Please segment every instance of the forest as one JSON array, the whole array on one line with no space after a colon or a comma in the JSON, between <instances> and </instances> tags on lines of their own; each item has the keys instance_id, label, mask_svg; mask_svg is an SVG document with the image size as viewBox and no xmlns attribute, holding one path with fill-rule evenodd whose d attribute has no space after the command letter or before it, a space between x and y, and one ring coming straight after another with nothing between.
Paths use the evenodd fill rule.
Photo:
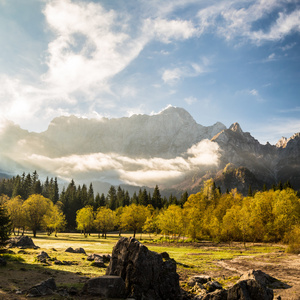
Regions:
<instances>
[{"instance_id":1,"label":"forest","mask_svg":"<svg viewBox=\"0 0 300 300\"><path fill-rule=\"evenodd\" d=\"M186 191L179 199L171 195L168 200L161 195L157 185L152 194L141 188L138 194L134 193L132 197L120 187L111 186L107 195L101 194L94 195L92 183L88 188L85 184L76 186L73 180L59 193L57 178L47 179L44 183L39 180L37 172L30 174L25 174L8 179L2 179L0 183L0 199L2 215L5 210L10 219L11 231L15 234L19 234L27 230L32 230L34 237L38 230L45 230L49 235L56 234L60 231L71 231L80 230L86 237L91 233L97 233L105 237L109 231L132 231L134 236L140 231L151 235L161 234L166 240L179 241L185 240L194 241L205 239L220 242L240 241L244 242L285 242L297 248L290 251L299 251L300 223L300 200L298 195L288 183L274 185L272 189L252 192L250 186L248 196L244 196L235 189L222 193L212 179L206 181L198 193L189 195Z\"/></svg>"}]
</instances>

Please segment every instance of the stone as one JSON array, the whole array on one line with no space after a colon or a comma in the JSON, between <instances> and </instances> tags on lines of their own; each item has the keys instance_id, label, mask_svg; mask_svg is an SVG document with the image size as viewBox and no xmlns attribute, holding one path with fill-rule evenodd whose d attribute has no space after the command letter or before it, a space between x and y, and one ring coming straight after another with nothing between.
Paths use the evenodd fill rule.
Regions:
<instances>
[{"instance_id":1,"label":"stone","mask_svg":"<svg viewBox=\"0 0 300 300\"><path fill-rule=\"evenodd\" d=\"M28 248L32 248L35 249L40 248L34 244L32 239L28 236L17 236L19 237L14 237L8 240L7 243L9 247L16 247L24 249Z\"/></svg>"},{"instance_id":2,"label":"stone","mask_svg":"<svg viewBox=\"0 0 300 300\"><path fill-rule=\"evenodd\" d=\"M204 285L205 289L210 293L211 292L213 292L218 289L222 289L222 285L219 282L215 281L210 281L205 284Z\"/></svg>"},{"instance_id":3,"label":"stone","mask_svg":"<svg viewBox=\"0 0 300 300\"><path fill-rule=\"evenodd\" d=\"M65 252L74 253L75 253L73 248L72 247L68 247L65 251Z\"/></svg>"},{"instance_id":4,"label":"stone","mask_svg":"<svg viewBox=\"0 0 300 300\"><path fill-rule=\"evenodd\" d=\"M91 254L89 255L88 255L86 259L89 261L94 261L96 257L97 258L101 258L102 260L102 256L98 254Z\"/></svg>"},{"instance_id":5,"label":"stone","mask_svg":"<svg viewBox=\"0 0 300 300\"><path fill-rule=\"evenodd\" d=\"M228 295L228 291L226 290L215 290L214 292L210 293L207 294L203 296L204 297L197 300L229 300ZM244 298L230 298L230 300L244 300ZM258 299L264 300L261 298L257 298ZM257 299L255 298L253 298L252 300Z\"/></svg>"},{"instance_id":6,"label":"stone","mask_svg":"<svg viewBox=\"0 0 300 300\"><path fill-rule=\"evenodd\" d=\"M106 268L106 267L103 261L102 257L95 257L95 258L91 265L97 267L102 268Z\"/></svg>"},{"instance_id":7,"label":"stone","mask_svg":"<svg viewBox=\"0 0 300 300\"><path fill-rule=\"evenodd\" d=\"M51 278L38 284L30 288L27 293L27 297L37 297L49 295L53 295L56 290L56 284L54 278Z\"/></svg>"},{"instance_id":8,"label":"stone","mask_svg":"<svg viewBox=\"0 0 300 300\"><path fill-rule=\"evenodd\" d=\"M232 287L227 290L227 300L233 300L237 299L246 300L260 299L267 300L272 300L274 296L273 291L265 286L260 284L260 283L253 279L247 279L249 280L244 280L240 281Z\"/></svg>"},{"instance_id":9,"label":"stone","mask_svg":"<svg viewBox=\"0 0 300 300\"><path fill-rule=\"evenodd\" d=\"M125 298L125 285L124 281L121 276L117 276L106 275L104 276L89 279L85 284L83 288L83 293L88 294L95 296L98 296L106 298L104 299L111 298Z\"/></svg>"},{"instance_id":10,"label":"stone","mask_svg":"<svg viewBox=\"0 0 300 300\"><path fill-rule=\"evenodd\" d=\"M74 251L74 253L77 253L86 254L85 250L82 248L76 248Z\"/></svg>"},{"instance_id":11,"label":"stone","mask_svg":"<svg viewBox=\"0 0 300 300\"><path fill-rule=\"evenodd\" d=\"M113 249L111 260L106 272L106 275L110 275L121 276L125 283L126 296L131 297L137 300L143 299L152 300L174 300L181 299L181 293L179 283L179 277L176 271L176 262L172 259L165 261L163 261L162 255L149 250L134 238L121 237Z\"/></svg>"},{"instance_id":12,"label":"stone","mask_svg":"<svg viewBox=\"0 0 300 300\"><path fill-rule=\"evenodd\" d=\"M161 254L163 259L168 260L170 259L170 257L168 253L166 252L162 252Z\"/></svg>"},{"instance_id":13,"label":"stone","mask_svg":"<svg viewBox=\"0 0 300 300\"><path fill-rule=\"evenodd\" d=\"M188 283L189 286L193 287L196 283L203 284L207 283L207 282L211 281L211 277L206 275L197 275L190 277Z\"/></svg>"},{"instance_id":14,"label":"stone","mask_svg":"<svg viewBox=\"0 0 300 300\"><path fill-rule=\"evenodd\" d=\"M284 284L280 281L273 277L267 274L260 270L250 270L249 272L245 273L241 276L240 281L244 280L253 279L260 283L261 285L270 287L275 288L288 288L283 286Z\"/></svg>"},{"instance_id":15,"label":"stone","mask_svg":"<svg viewBox=\"0 0 300 300\"><path fill-rule=\"evenodd\" d=\"M51 259L50 258L49 256L46 252L42 251L37 255L37 260L41 262L45 263L47 259Z\"/></svg>"}]
</instances>

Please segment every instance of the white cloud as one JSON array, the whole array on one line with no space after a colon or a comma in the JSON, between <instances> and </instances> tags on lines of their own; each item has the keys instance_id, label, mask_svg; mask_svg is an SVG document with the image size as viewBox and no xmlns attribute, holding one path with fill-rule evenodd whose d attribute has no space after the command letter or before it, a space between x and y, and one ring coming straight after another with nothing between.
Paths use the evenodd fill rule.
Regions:
<instances>
[{"instance_id":1,"label":"white cloud","mask_svg":"<svg viewBox=\"0 0 300 300\"><path fill-rule=\"evenodd\" d=\"M218 34L225 37L227 40L231 40L235 38L243 37L259 44L265 41L272 41L279 40L296 31L300 32L300 10L297 9L290 13L283 11L280 12L275 20L267 30L253 29L253 24L279 9L283 9L284 5L286 5L286 1L279 0L269 0L247 1L241 7L241 1L237 0L213 2L213 4L203 9L198 12L199 25L202 32L207 31L211 28L215 29Z\"/></svg>"},{"instance_id":2,"label":"white cloud","mask_svg":"<svg viewBox=\"0 0 300 300\"><path fill-rule=\"evenodd\" d=\"M195 97L191 96L184 99L184 101L189 105L191 105L198 102L198 99Z\"/></svg>"},{"instance_id":3,"label":"white cloud","mask_svg":"<svg viewBox=\"0 0 300 300\"><path fill-rule=\"evenodd\" d=\"M157 38L158 39L165 43L169 43L171 39L178 40L183 40L188 39L198 34L198 31L194 26L191 21L181 20L172 20L160 19L156 19L154 20L149 20L149 24L147 24L147 25L151 31Z\"/></svg>"},{"instance_id":4,"label":"white cloud","mask_svg":"<svg viewBox=\"0 0 300 300\"><path fill-rule=\"evenodd\" d=\"M136 185L152 185L157 183L166 184L178 180L188 172L196 169L218 164L219 156L219 148L218 144L207 140L203 140L189 149L181 156L169 159L156 157L147 159L143 158L136 159L114 153L97 153L82 155L74 155L59 157L49 157L45 155L40 155L34 154L34 149L27 149L26 153L9 153L17 162L39 170L43 170L50 174L54 174L59 177L66 180L83 178L90 180L103 177L107 180L123 182ZM25 147L25 141L21 141Z\"/></svg>"},{"instance_id":5,"label":"white cloud","mask_svg":"<svg viewBox=\"0 0 300 300\"><path fill-rule=\"evenodd\" d=\"M182 79L188 77L196 77L203 73L209 72L209 70L207 66L208 62L205 58L204 63L201 64L197 63L188 63L184 66L178 67L176 67L172 69L167 69L163 71L162 78L163 82L168 84L173 85L175 84Z\"/></svg>"},{"instance_id":6,"label":"white cloud","mask_svg":"<svg viewBox=\"0 0 300 300\"><path fill-rule=\"evenodd\" d=\"M56 35L56 37L49 45L48 71L44 76L44 80L58 90L67 94L82 91L92 99L96 96L92 91L96 92L103 88L109 89L107 82L111 77L117 74L125 68L132 60L136 58L148 40L141 37L133 39L125 32L121 30L122 24L117 14L113 11L105 11L100 4L79 2L73 3L67 0L49 2L44 11L47 22Z\"/></svg>"}]
</instances>

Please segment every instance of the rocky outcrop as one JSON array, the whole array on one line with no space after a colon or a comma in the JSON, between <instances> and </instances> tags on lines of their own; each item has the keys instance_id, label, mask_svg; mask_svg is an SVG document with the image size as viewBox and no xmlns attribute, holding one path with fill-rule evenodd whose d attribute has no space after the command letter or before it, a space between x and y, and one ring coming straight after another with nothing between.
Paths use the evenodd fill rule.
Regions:
<instances>
[{"instance_id":1,"label":"rocky outcrop","mask_svg":"<svg viewBox=\"0 0 300 300\"><path fill-rule=\"evenodd\" d=\"M171 259L164 262L161 254L151 251L135 239L122 237L114 247L109 267L107 269L106 275L112 275L122 277L125 283L126 296L131 297L137 300L143 299L154 300L174 300L181 299L181 294L179 284L179 277L176 271L176 262Z\"/></svg>"},{"instance_id":2,"label":"rocky outcrop","mask_svg":"<svg viewBox=\"0 0 300 300\"><path fill-rule=\"evenodd\" d=\"M203 285L199 282L196 282L192 289L198 288L198 294L194 298L194 300L254 300L258 299L267 300L272 300L274 296L272 291L269 287L269 285L275 282L278 282L278 280L259 270L252 270L247 273L243 274L238 282L234 285L226 290L221 287L219 283L213 282L208 282ZM189 282L194 282L198 277L194 276Z\"/></svg>"}]
</instances>

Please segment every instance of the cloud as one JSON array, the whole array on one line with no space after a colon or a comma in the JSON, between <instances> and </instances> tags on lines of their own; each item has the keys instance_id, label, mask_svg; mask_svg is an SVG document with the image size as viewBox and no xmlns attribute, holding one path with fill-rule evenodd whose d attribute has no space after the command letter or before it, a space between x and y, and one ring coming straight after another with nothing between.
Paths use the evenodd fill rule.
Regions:
<instances>
[{"instance_id":1,"label":"cloud","mask_svg":"<svg viewBox=\"0 0 300 300\"><path fill-rule=\"evenodd\" d=\"M159 40L165 43L170 43L171 39L178 40L183 40L188 39L194 36L198 35L198 31L194 26L191 21L181 20L174 20L158 19L154 19L156 20L151 20L148 25L151 30L158 40Z\"/></svg>"},{"instance_id":2,"label":"cloud","mask_svg":"<svg viewBox=\"0 0 300 300\"><path fill-rule=\"evenodd\" d=\"M265 41L274 41L282 39L286 36L294 32L300 32L300 11L298 7L293 11L288 13L283 9L287 1L277 0L268 0L248 1L249 4L241 6L241 1L237 0L231 0L233 1L213 2L213 4L198 11L198 24L202 32L214 29L219 35L224 37L228 40L232 40L238 38L244 38L253 42L259 44ZM267 16L274 18L268 28L264 24L264 29L256 27L258 23L263 24ZM276 15L275 13L279 10L283 10Z\"/></svg>"},{"instance_id":3,"label":"cloud","mask_svg":"<svg viewBox=\"0 0 300 300\"><path fill-rule=\"evenodd\" d=\"M181 156L169 159L156 157L148 159L144 158L140 158L136 159L115 153L95 153L83 155L73 155L61 157L50 157L43 155L25 153L21 153L17 156L13 153L10 155L22 165L26 165L36 169L46 171L47 174L52 174L66 180L77 179L93 180L97 178L105 178L106 181L113 182L117 181L135 185L146 185L151 186L159 183L167 185L174 181L179 180L190 171L218 164L220 154L218 144L207 140L203 140L189 149ZM34 153L34 148L30 150Z\"/></svg>"},{"instance_id":4,"label":"cloud","mask_svg":"<svg viewBox=\"0 0 300 300\"><path fill-rule=\"evenodd\" d=\"M109 89L107 82L110 78L122 71L131 61L135 59L148 41L147 39L143 40L142 35L135 39L131 38L129 34L124 31L122 21L120 15L113 11L106 11L100 4L79 2L73 3L67 0L49 2L44 11L46 19L50 27L57 37L49 44L48 51L48 72L43 76L44 81L65 94L71 94L82 90L86 95L90 95L90 99L94 98L95 92L102 88Z\"/></svg>"},{"instance_id":5,"label":"cloud","mask_svg":"<svg viewBox=\"0 0 300 300\"><path fill-rule=\"evenodd\" d=\"M207 66L208 64L207 60L204 61L206 62L201 64L197 63L187 63L186 65L182 66L164 70L162 76L162 80L166 83L172 85L176 84L179 81L184 78L191 77L196 77L203 73L209 72L209 70Z\"/></svg>"},{"instance_id":6,"label":"cloud","mask_svg":"<svg viewBox=\"0 0 300 300\"><path fill-rule=\"evenodd\" d=\"M189 105L191 105L199 101L198 100L196 97L191 96L184 99L184 101Z\"/></svg>"},{"instance_id":7,"label":"cloud","mask_svg":"<svg viewBox=\"0 0 300 300\"><path fill-rule=\"evenodd\" d=\"M245 90L240 90L235 93L238 96L251 96L255 98L258 102L260 102L264 101L264 100L257 89L243 89Z\"/></svg>"}]
</instances>

